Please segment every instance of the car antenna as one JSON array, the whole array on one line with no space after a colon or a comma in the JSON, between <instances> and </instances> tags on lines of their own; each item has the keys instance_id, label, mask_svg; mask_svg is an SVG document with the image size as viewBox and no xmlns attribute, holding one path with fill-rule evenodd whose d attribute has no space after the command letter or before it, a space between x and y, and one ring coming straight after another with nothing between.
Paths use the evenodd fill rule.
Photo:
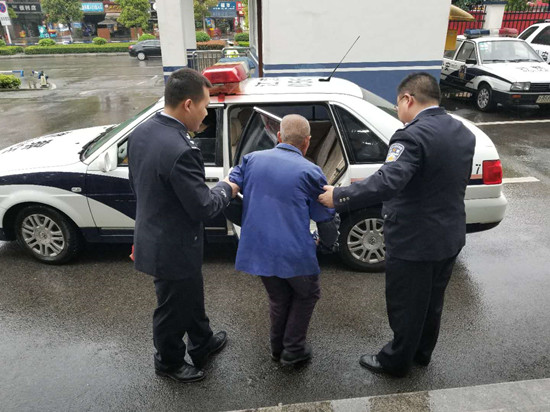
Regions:
<instances>
[{"instance_id":1,"label":"car antenna","mask_svg":"<svg viewBox=\"0 0 550 412\"><path fill-rule=\"evenodd\" d=\"M360 34L357 38L346 53L342 59L335 68L328 78L322 78L318 80L324 82L329 82L334 74L341 64L349 52L353 47L360 37Z\"/></svg>"}]
</instances>

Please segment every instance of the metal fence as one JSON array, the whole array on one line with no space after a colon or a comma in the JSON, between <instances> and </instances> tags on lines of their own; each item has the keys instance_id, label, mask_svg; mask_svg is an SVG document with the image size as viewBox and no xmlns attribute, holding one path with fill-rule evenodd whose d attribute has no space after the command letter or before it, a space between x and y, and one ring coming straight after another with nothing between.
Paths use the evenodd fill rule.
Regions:
<instances>
[{"instance_id":1,"label":"metal fence","mask_svg":"<svg viewBox=\"0 0 550 412\"><path fill-rule=\"evenodd\" d=\"M189 67L198 71L201 72L207 67L211 66L218 62L222 57L222 50L197 50L187 56L188 58L188 67Z\"/></svg>"},{"instance_id":2,"label":"metal fence","mask_svg":"<svg viewBox=\"0 0 550 412\"><path fill-rule=\"evenodd\" d=\"M514 28L518 30L518 34L533 24L543 22L547 19L550 19L550 11L548 6L524 6L524 7L508 10L505 11L502 23L502 28Z\"/></svg>"},{"instance_id":3,"label":"metal fence","mask_svg":"<svg viewBox=\"0 0 550 412\"><path fill-rule=\"evenodd\" d=\"M485 21L486 12L484 4L481 6L477 6L473 9L468 11L476 20L467 22L455 21L449 21L448 30L456 30L458 35L462 35L466 29L478 29L482 28Z\"/></svg>"}]
</instances>

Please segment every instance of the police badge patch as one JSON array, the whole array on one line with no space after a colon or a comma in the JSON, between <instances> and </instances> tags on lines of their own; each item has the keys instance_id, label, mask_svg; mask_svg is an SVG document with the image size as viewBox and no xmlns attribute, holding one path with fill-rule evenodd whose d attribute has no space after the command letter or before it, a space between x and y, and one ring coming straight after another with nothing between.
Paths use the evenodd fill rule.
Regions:
<instances>
[{"instance_id":1,"label":"police badge patch","mask_svg":"<svg viewBox=\"0 0 550 412\"><path fill-rule=\"evenodd\" d=\"M385 161L387 163L396 161L404 151L404 147L402 144L398 143L394 143L389 148L387 157Z\"/></svg>"}]
</instances>

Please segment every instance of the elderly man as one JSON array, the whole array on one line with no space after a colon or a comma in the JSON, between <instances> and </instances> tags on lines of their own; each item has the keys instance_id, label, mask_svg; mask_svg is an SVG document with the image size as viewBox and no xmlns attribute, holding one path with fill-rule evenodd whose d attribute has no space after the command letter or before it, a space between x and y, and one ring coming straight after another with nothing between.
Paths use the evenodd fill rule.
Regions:
<instances>
[{"instance_id":1,"label":"elderly man","mask_svg":"<svg viewBox=\"0 0 550 412\"><path fill-rule=\"evenodd\" d=\"M322 206L317 200L327 180L319 167L304 158L310 143L310 125L304 117L297 115L288 115L283 118L278 136L279 143L274 149L252 153L245 156L241 164L234 168L229 178L241 188L243 199L242 231L236 261L236 269L255 275L260 276L269 296L271 327L270 338L272 359L286 365L299 363L310 359L312 355L311 345L306 344L306 334L315 305L320 296L319 267L316 255L316 243L310 232L310 218L317 223L321 243L330 248L336 242L338 235L338 220L333 210Z\"/></svg>"}]
</instances>

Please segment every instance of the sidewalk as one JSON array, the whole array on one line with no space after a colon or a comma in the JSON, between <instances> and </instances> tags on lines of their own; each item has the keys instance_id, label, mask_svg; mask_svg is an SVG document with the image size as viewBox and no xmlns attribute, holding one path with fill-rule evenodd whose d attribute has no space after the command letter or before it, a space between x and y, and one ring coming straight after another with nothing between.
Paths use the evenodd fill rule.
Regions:
<instances>
[{"instance_id":1,"label":"sidewalk","mask_svg":"<svg viewBox=\"0 0 550 412\"><path fill-rule=\"evenodd\" d=\"M379 396L296 404L244 410L239 412L363 412L506 412L550 412L550 379L534 380L502 383L478 386Z\"/></svg>"}]
</instances>

